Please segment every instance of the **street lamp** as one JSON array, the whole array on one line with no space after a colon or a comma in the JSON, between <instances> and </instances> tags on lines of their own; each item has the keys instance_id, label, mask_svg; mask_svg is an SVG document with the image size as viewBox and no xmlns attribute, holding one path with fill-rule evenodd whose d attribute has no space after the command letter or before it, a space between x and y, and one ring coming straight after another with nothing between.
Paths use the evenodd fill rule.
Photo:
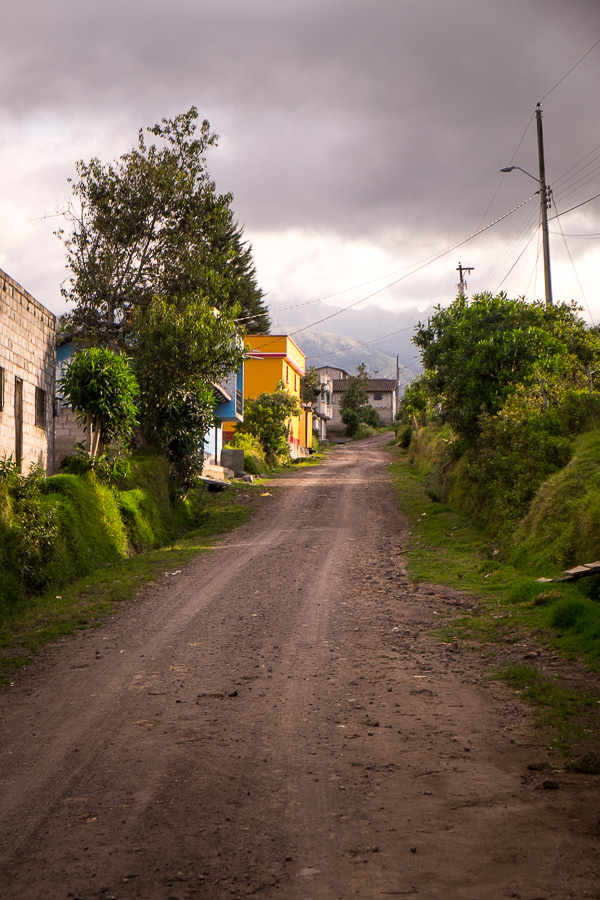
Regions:
<instances>
[{"instance_id":1,"label":"street lamp","mask_svg":"<svg viewBox=\"0 0 600 900\"><path fill-rule=\"evenodd\" d=\"M508 173L516 169L520 170L538 183L538 191L540 198L540 206L545 284L545 302L547 308L553 305L551 279L549 241L547 210L550 205L551 192L546 184L542 124L542 111L538 102L536 110L539 174L537 178L519 166L507 166L501 169L501 173Z\"/></svg>"},{"instance_id":2,"label":"street lamp","mask_svg":"<svg viewBox=\"0 0 600 900\"><path fill-rule=\"evenodd\" d=\"M512 172L515 168L521 171L525 174L532 178L537 182L539 188L539 179L535 176L532 175L525 170L518 166L513 165L511 166L504 167L499 171L502 173L507 173ZM539 189L538 191L535 193L539 193Z\"/></svg>"}]
</instances>

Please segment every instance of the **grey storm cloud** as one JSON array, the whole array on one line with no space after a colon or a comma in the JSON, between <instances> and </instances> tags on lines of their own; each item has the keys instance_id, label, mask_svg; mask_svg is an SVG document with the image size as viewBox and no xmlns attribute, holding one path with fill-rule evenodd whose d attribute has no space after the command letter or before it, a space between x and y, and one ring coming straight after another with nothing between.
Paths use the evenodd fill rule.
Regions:
<instances>
[{"instance_id":1,"label":"grey storm cloud","mask_svg":"<svg viewBox=\"0 0 600 900\"><path fill-rule=\"evenodd\" d=\"M220 144L208 160L220 190L234 192L234 208L252 240L252 232L298 229L372 240L389 249L410 238L442 245L475 230L486 212L490 221L536 190L516 174L502 181L498 170L512 160L530 171L537 171L535 131L530 122L536 102L548 95L543 103L549 180L558 177L600 143L600 46L555 89L551 90L600 36L599 0L348 0L143 0L23 2L3 10L3 50L0 56L0 106L10 139L34 119L77 138L34 174L59 201L67 192L65 177L79 156L97 155L107 161L133 145L138 129L195 105L220 135ZM567 202L584 200L595 191L584 185ZM90 151L90 131L99 145Z\"/></svg>"}]
</instances>

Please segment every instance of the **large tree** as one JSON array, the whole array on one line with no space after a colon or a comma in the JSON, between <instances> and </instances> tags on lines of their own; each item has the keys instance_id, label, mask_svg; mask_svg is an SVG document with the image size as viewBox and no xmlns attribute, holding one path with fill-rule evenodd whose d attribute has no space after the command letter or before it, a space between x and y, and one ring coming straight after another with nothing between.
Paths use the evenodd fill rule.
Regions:
<instances>
[{"instance_id":1,"label":"large tree","mask_svg":"<svg viewBox=\"0 0 600 900\"><path fill-rule=\"evenodd\" d=\"M141 386L140 421L146 437L168 454L183 484L189 485L202 466L202 439L212 420L213 397L210 384L237 368L242 358L241 333L268 330L269 320L256 279L250 246L243 241L242 229L234 222L230 194L219 195L206 167L205 153L218 140L206 120L198 127L196 108L146 130L156 139L148 144L142 130L136 147L108 166L95 159L77 164L78 179L73 185L73 199L68 212L69 228L60 234L67 251L67 262L72 274L62 294L76 305L70 323L83 343L126 349Z\"/></svg>"},{"instance_id":2,"label":"large tree","mask_svg":"<svg viewBox=\"0 0 600 900\"><path fill-rule=\"evenodd\" d=\"M378 414L370 404L368 398L368 374L365 362L358 366L357 375L349 377L347 386L340 402L341 418L346 427L348 436L354 436L362 422L377 428L380 424Z\"/></svg>"},{"instance_id":3,"label":"large tree","mask_svg":"<svg viewBox=\"0 0 600 900\"><path fill-rule=\"evenodd\" d=\"M191 486L196 475L201 473L204 435L213 423L214 399L212 385L241 364L245 354L241 339L232 337L233 321L226 312L220 313L201 300L190 298L189 303L176 305L155 297L146 310L137 312L134 321L136 340L136 372L140 387L140 416L146 438L167 455L183 487Z\"/></svg>"},{"instance_id":4,"label":"large tree","mask_svg":"<svg viewBox=\"0 0 600 900\"><path fill-rule=\"evenodd\" d=\"M77 179L72 182L73 198L66 213L67 228L58 232L65 246L71 275L62 291L65 298L77 304L72 320L78 331L92 341L101 341L112 348L127 340L134 311L146 309L155 295L174 300L201 295L220 310L240 308L238 314L247 332L268 330L269 320L256 279L250 246L243 242L242 229L235 223L231 209L232 194L218 194L206 164L205 152L218 141L205 119L198 129L196 107L188 111L145 130L156 140L147 143L143 129L139 132L137 146L107 166L96 159L77 162Z\"/></svg>"},{"instance_id":5,"label":"large tree","mask_svg":"<svg viewBox=\"0 0 600 900\"><path fill-rule=\"evenodd\" d=\"M543 391L555 380L586 384L586 366L599 357L600 345L572 304L558 304L549 308L540 303L527 303L524 298L510 299L502 292L496 296L486 293L468 299L460 297L446 309L438 308L428 322L419 324L413 340L421 352L427 387L433 401L441 403L442 417L468 438L478 435L482 414L497 414L519 384L536 385Z\"/></svg>"}]
</instances>

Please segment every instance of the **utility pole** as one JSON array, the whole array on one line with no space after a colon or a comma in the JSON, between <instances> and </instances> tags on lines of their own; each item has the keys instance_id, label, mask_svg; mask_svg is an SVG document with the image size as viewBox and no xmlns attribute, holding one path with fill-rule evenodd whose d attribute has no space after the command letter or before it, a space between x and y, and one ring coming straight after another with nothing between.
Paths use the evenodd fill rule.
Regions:
<instances>
[{"instance_id":1,"label":"utility pole","mask_svg":"<svg viewBox=\"0 0 600 900\"><path fill-rule=\"evenodd\" d=\"M547 211L551 204L551 193L546 184L541 105L538 103L535 111L537 130L539 173L539 185L543 254L545 289L545 303L547 309L553 305L551 278L548 222Z\"/></svg>"},{"instance_id":2,"label":"utility pole","mask_svg":"<svg viewBox=\"0 0 600 900\"><path fill-rule=\"evenodd\" d=\"M465 291L467 284L464 278L464 273L470 274L470 272L474 270L474 267L463 267L460 261L457 270L459 273L460 280L457 286L458 294L460 298L464 299L465 295Z\"/></svg>"}]
</instances>

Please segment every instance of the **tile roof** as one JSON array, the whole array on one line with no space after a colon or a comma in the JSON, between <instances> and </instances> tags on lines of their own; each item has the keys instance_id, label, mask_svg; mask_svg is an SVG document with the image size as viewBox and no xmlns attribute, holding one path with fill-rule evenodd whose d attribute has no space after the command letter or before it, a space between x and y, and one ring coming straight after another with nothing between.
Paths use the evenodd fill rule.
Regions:
<instances>
[{"instance_id":1,"label":"tile roof","mask_svg":"<svg viewBox=\"0 0 600 900\"><path fill-rule=\"evenodd\" d=\"M396 390L396 383L395 379L368 379L367 386L367 391L374 392L392 392ZM341 380L333 380L333 388L334 392L344 392L348 387L348 379L343 379Z\"/></svg>"}]
</instances>

